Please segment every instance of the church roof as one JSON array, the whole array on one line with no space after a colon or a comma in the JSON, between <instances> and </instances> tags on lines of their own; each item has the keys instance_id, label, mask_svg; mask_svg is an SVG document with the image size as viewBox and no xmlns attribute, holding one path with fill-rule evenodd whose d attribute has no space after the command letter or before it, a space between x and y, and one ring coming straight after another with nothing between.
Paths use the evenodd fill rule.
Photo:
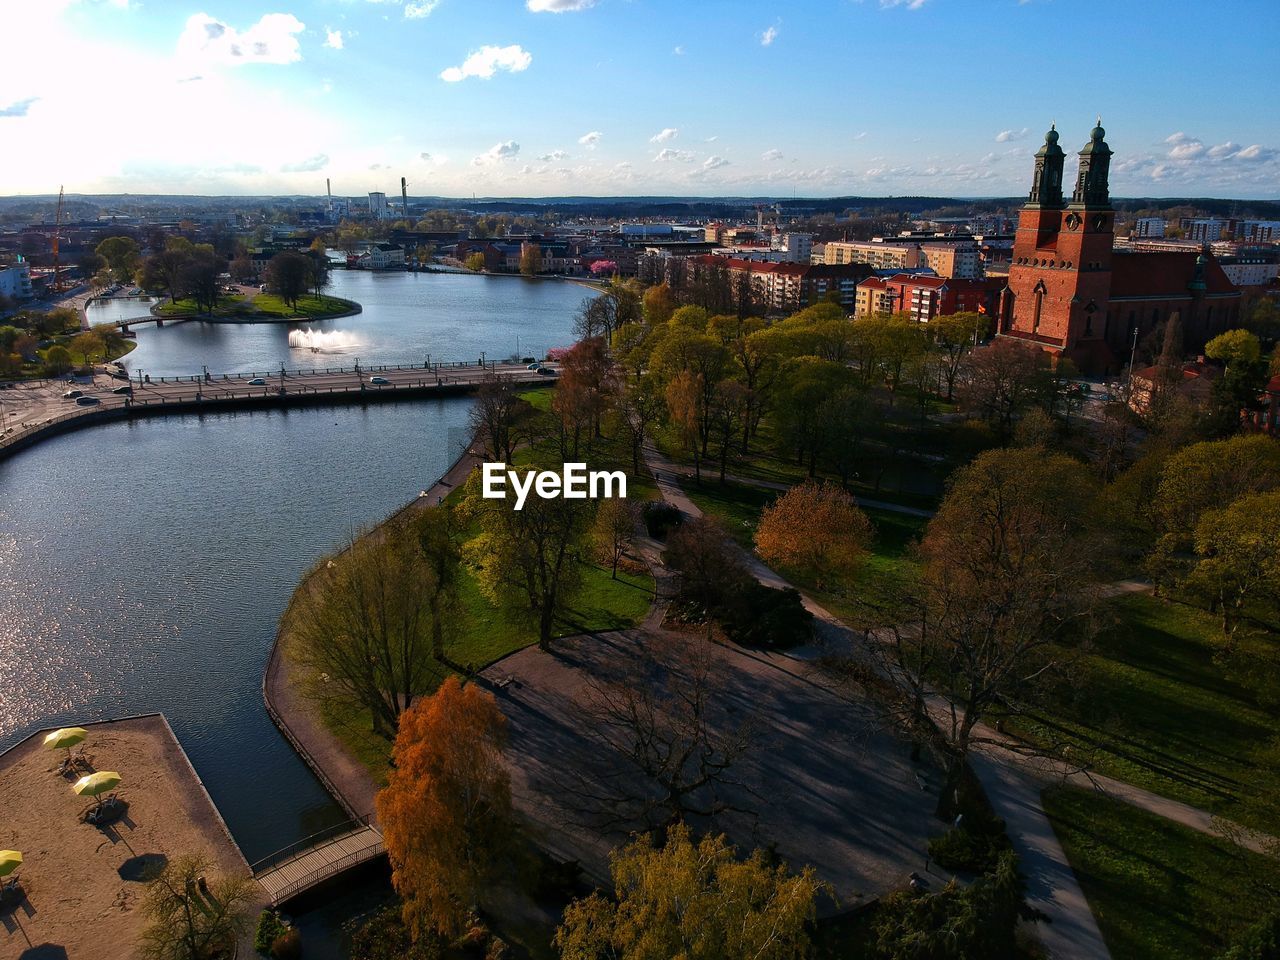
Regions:
<instances>
[{"instance_id":1,"label":"church roof","mask_svg":"<svg viewBox=\"0 0 1280 960\"><path fill-rule=\"evenodd\" d=\"M1112 259L1111 298L1156 298L1186 296L1195 274L1198 254L1194 252L1123 252L1118 250ZM1204 277L1207 294L1227 294L1237 291L1214 257L1210 256L1205 263Z\"/></svg>"}]
</instances>

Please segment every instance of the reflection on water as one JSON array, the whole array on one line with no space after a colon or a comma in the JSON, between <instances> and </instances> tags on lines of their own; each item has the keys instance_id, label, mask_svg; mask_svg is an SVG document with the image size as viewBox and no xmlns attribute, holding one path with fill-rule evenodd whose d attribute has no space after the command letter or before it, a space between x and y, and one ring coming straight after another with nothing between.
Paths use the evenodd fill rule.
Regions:
<instances>
[{"instance_id":1,"label":"reflection on water","mask_svg":"<svg viewBox=\"0 0 1280 960\"><path fill-rule=\"evenodd\" d=\"M151 419L99 427L56 438L0 463L0 740L3 749L41 727L158 710L165 712L248 858L256 859L334 821L338 810L272 725L261 703L261 677L279 615L299 576L319 557L361 527L377 521L432 483L452 460L447 431L466 424L469 400L440 401Z\"/></svg>"}]
</instances>

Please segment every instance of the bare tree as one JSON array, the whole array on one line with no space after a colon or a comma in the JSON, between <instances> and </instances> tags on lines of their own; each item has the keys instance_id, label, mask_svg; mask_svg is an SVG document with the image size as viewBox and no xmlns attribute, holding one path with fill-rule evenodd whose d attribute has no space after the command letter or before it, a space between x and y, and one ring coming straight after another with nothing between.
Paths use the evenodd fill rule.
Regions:
<instances>
[{"instance_id":1,"label":"bare tree","mask_svg":"<svg viewBox=\"0 0 1280 960\"><path fill-rule=\"evenodd\" d=\"M472 431L482 444L489 460L511 464L518 441L518 423L521 417L521 401L510 379L489 374L478 390L470 416Z\"/></svg>"},{"instance_id":2,"label":"bare tree","mask_svg":"<svg viewBox=\"0 0 1280 960\"><path fill-rule=\"evenodd\" d=\"M726 697L711 641L663 634L647 638L643 646L620 662L609 676L591 676L583 712L583 728L605 752L592 774L584 774L579 793L590 810L617 824L642 824L647 828L664 828L693 816L713 818L728 811L747 812L738 803L751 790L734 776L734 765L751 747L755 738L751 721L735 721L724 708Z\"/></svg>"}]
</instances>

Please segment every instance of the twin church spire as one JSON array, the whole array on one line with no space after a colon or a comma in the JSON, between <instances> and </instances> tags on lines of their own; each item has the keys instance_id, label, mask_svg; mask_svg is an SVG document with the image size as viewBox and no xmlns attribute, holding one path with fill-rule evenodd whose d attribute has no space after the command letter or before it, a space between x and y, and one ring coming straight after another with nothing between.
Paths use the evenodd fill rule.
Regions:
<instances>
[{"instance_id":1,"label":"twin church spire","mask_svg":"<svg viewBox=\"0 0 1280 960\"><path fill-rule=\"evenodd\" d=\"M1099 117L1088 142L1079 153L1079 167L1076 185L1070 205L1090 208L1110 208L1108 181L1111 151L1104 139L1105 133ZM1036 154L1032 186L1026 206L1030 208L1059 209L1065 205L1062 186L1065 153L1058 143L1059 136L1054 123L1045 135L1045 141Z\"/></svg>"}]
</instances>

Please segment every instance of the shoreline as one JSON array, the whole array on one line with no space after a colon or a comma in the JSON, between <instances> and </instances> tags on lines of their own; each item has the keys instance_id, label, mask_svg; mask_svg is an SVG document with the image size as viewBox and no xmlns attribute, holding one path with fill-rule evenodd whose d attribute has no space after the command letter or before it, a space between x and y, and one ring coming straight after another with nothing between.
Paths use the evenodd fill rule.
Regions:
<instances>
[{"instance_id":1,"label":"shoreline","mask_svg":"<svg viewBox=\"0 0 1280 960\"><path fill-rule=\"evenodd\" d=\"M359 302L326 294L330 299L340 301L346 305L342 311L315 316L281 317L271 314L248 313L241 315L222 316L198 314L178 314L167 316L156 311L167 304L162 302L154 304L149 309L150 316L160 322L194 322L236 324L295 324L313 322L318 323L358 315L363 312L363 306ZM135 323L148 323L153 321L146 318L140 318ZM126 330L130 323L121 328Z\"/></svg>"},{"instance_id":2,"label":"shoreline","mask_svg":"<svg viewBox=\"0 0 1280 960\"><path fill-rule=\"evenodd\" d=\"M287 654L285 639L286 627L295 599L307 586L319 567L322 557L299 581L278 621L262 684L264 704L270 718L296 752L353 820L368 816L372 824L377 825L375 798L379 788L370 772L326 725L317 706L309 700L303 689L302 666ZM358 536L367 537L413 512L431 508L466 480L483 458L474 448L474 435L454 462L433 485Z\"/></svg>"}]
</instances>

